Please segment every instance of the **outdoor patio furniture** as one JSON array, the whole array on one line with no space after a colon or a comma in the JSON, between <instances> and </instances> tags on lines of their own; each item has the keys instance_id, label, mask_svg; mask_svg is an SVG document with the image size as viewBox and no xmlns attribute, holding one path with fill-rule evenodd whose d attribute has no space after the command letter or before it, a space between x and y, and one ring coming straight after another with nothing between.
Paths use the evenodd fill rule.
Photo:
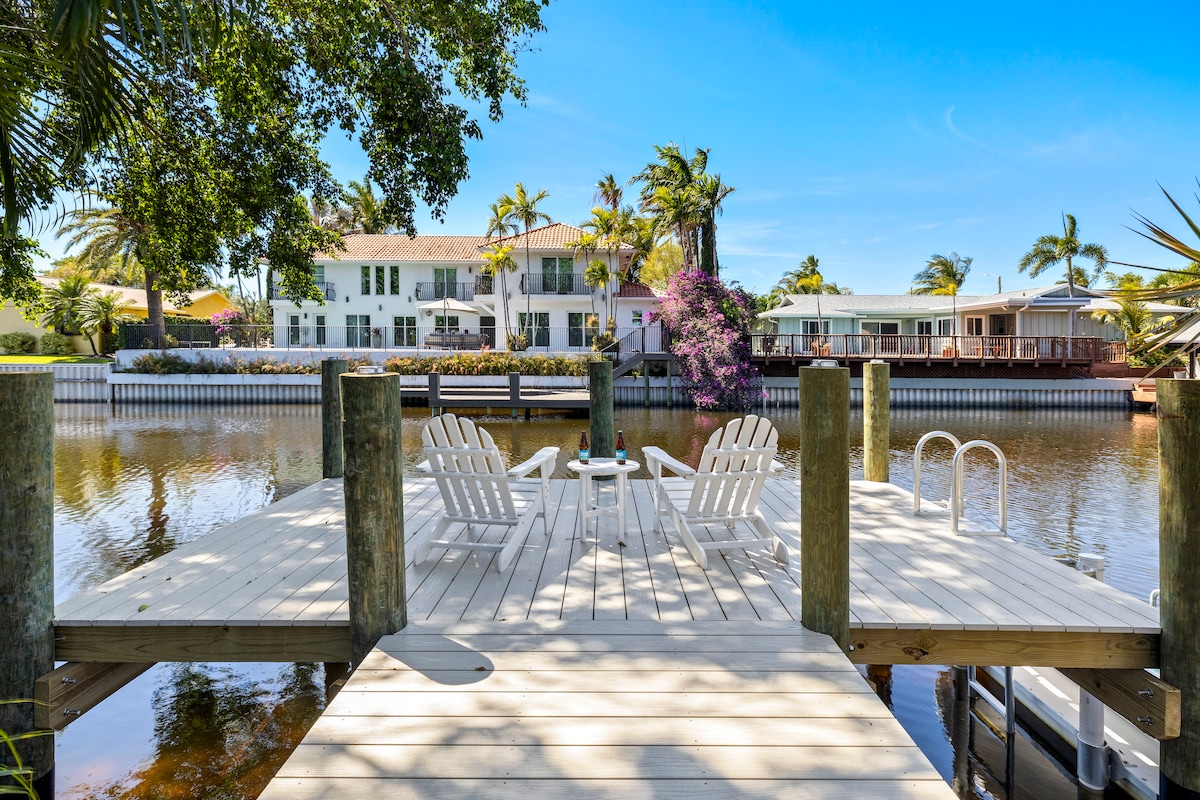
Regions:
<instances>
[{"instance_id":1,"label":"outdoor patio furniture","mask_svg":"<svg viewBox=\"0 0 1200 800\"><path fill-rule=\"evenodd\" d=\"M644 447L642 451L653 480L653 495L657 518L669 516L685 546L702 569L708 569L707 551L758 546L766 546L780 563L788 563L790 550L768 524L757 506L765 480L783 468L774 459L777 449L778 432L769 420L753 415L732 421L712 434L702 453L698 467L694 469L672 457L658 447ZM756 533L752 538L737 538L736 523L747 523ZM701 541L696 535L696 527L707 528L712 540ZM662 475L664 469L674 473L675 477ZM718 527L724 528L723 534L713 530Z\"/></svg>"},{"instance_id":2,"label":"outdoor patio furniture","mask_svg":"<svg viewBox=\"0 0 1200 800\"><path fill-rule=\"evenodd\" d=\"M558 447L543 447L527 461L511 469L506 469L503 459L491 436L468 419L460 419L451 413L431 418L421 433L427 461L417 468L431 474L437 483L444 506L443 515L434 527L414 536L415 560L423 563L433 549L460 549L498 552L497 571L504 572L512 562L527 538L536 517L542 517L545 534L550 476L558 454ZM476 527L500 526L508 530L496 540L484 541L476 533ZM465 525L465 533L456 538L441 538L456 524ZM540 478L526 477L540 469Z\"/></svg>"}]
</instances>

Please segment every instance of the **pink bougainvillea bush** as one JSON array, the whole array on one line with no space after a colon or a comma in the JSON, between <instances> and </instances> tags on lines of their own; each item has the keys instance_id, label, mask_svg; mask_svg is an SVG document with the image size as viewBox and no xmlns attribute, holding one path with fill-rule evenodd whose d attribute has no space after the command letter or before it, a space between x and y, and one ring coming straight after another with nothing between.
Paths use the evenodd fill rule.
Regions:
<instances>
[{"instance_id":1,"label":"pink bougainvillea bush","mask_svg":"<svg viewBox=\"0 0 1200 800\"><path fill-rule=\"evenodd\" d=\"M666 296L649 319L661 322L671 336L671 352L676 356L683 390L699 409L744 409L762 400L761 377L751 363L750 321L752 313L749 298L741 288L727 287L716 277L694 270L685 269L677 273L669 283Z\"/></svg>"}]
</instances>

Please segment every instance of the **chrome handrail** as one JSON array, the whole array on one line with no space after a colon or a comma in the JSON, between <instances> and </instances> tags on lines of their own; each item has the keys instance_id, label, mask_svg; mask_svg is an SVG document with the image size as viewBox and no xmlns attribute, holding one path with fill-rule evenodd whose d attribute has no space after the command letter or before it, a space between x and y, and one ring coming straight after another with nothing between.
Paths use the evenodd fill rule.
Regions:
<instances>
[{"instance_id":1,"label":"chrome handrail","mask_svg":"<svg viewBox=\"0 0 1200 800\"><path fill-rule=\"evenodd\" d=\"M923 449L927 442L936 438L943 438L949 440L954 446L957 451L961 446L960 439L945 431L932 431L922 436L915 447L914 460L914 478L913 489L914 503L913 514L917 516L921 515L921 461Z\"/></svg>"},{"instance_id":2,"label":"chrome handrail","mask_svg":"<svg viewBox=\"0 0 1200 800\"><path fill-rule=\"evenodd\" d=\"M985 440L972 440L962 445L956 450L953 460L953 484L951 492L951 529L954 534L959 534L959 520L965 504L965 486L963 458L968 451L978 448L988 449L997 457L999 472L998 500L999 510L998 534L1007 534L1007 460L998 446Z\"/></svg>"}]
</instances>

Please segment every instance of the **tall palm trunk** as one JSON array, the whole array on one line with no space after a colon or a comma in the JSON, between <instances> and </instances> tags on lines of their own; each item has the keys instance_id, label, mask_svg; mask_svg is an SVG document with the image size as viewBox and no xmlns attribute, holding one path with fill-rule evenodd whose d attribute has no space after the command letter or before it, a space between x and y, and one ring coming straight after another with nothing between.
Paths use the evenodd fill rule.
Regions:
<instances>
[{"instance_id":1,"label":"tall palm trunk","mask_svg":"<svg viewBox=\"0 0 1200 800\"><path fill-rule=\"evenodd\" d=\"M531 309L531 301L532 283L530 253L528 234L529 230L528 224L525 228L526 273L526 283L525 290L527 301L527 309L526 328L529 332L528 336L530 340L526 343L530 346L533 346L533 323Z\"/></svg>"},{"instance_id":2,"label":"tall palm trunk","mask_svg":"<svg viewBox=\"0 0 1200 800\"><path fill-rule=\"evenodd\" d=\"M1066 268L1069 298L1075 298L1075 286L1073 272L1072 259L1069 253L1066 257ZM1072 306L1069 312L1069 335L1074 338L1077 334L1077 320L1076 309Z\"/></svg>"},{"instance_id":3,"label":"tall palm trunk","mask_svg":"<svg viewBox=\"0 0 1200 800\"><path fill-rule=\"evenodd\" d=\"M145 274L145 284L147 303L147 317L149 337L154 346L160 347L165 349L166 345L165 330L165 322L163 310L162 292L160 288L155 288L159 275L146 267Z\"/></svg>"}]
</instances>

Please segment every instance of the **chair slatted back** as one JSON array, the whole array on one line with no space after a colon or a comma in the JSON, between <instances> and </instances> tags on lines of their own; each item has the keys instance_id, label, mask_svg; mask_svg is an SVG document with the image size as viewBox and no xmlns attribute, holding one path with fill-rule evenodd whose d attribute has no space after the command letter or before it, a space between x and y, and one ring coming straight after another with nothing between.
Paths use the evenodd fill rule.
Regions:
<instances>
[{"instance_id":1,"label":"chair slatted back","mask_svg":"<svg viewBox=\"0 0 1200 800\"><path fill-rule=\"evenodd\" d=\"M713 433L704 449L697 472L692 478L694 482L687 513L688 518L705 519L742 518L754 514L766 478L771 474L770 468L777 450L778 432L769 420L752 414L744 418L736 419Z\"/></svg>"},{"instance_id":2,"label":"chair slatted back","mask_svg":"<svg viewBox=\"0 0 1200 800\"><path fill-rule=\"evenodd\" d=\"M489 521L516 521L517 515L503 459L490 434L467 419L446 413L431 419L422 432L424 452L450 518L478 521L485 524Z\"/></svg>"}]
</instances>

